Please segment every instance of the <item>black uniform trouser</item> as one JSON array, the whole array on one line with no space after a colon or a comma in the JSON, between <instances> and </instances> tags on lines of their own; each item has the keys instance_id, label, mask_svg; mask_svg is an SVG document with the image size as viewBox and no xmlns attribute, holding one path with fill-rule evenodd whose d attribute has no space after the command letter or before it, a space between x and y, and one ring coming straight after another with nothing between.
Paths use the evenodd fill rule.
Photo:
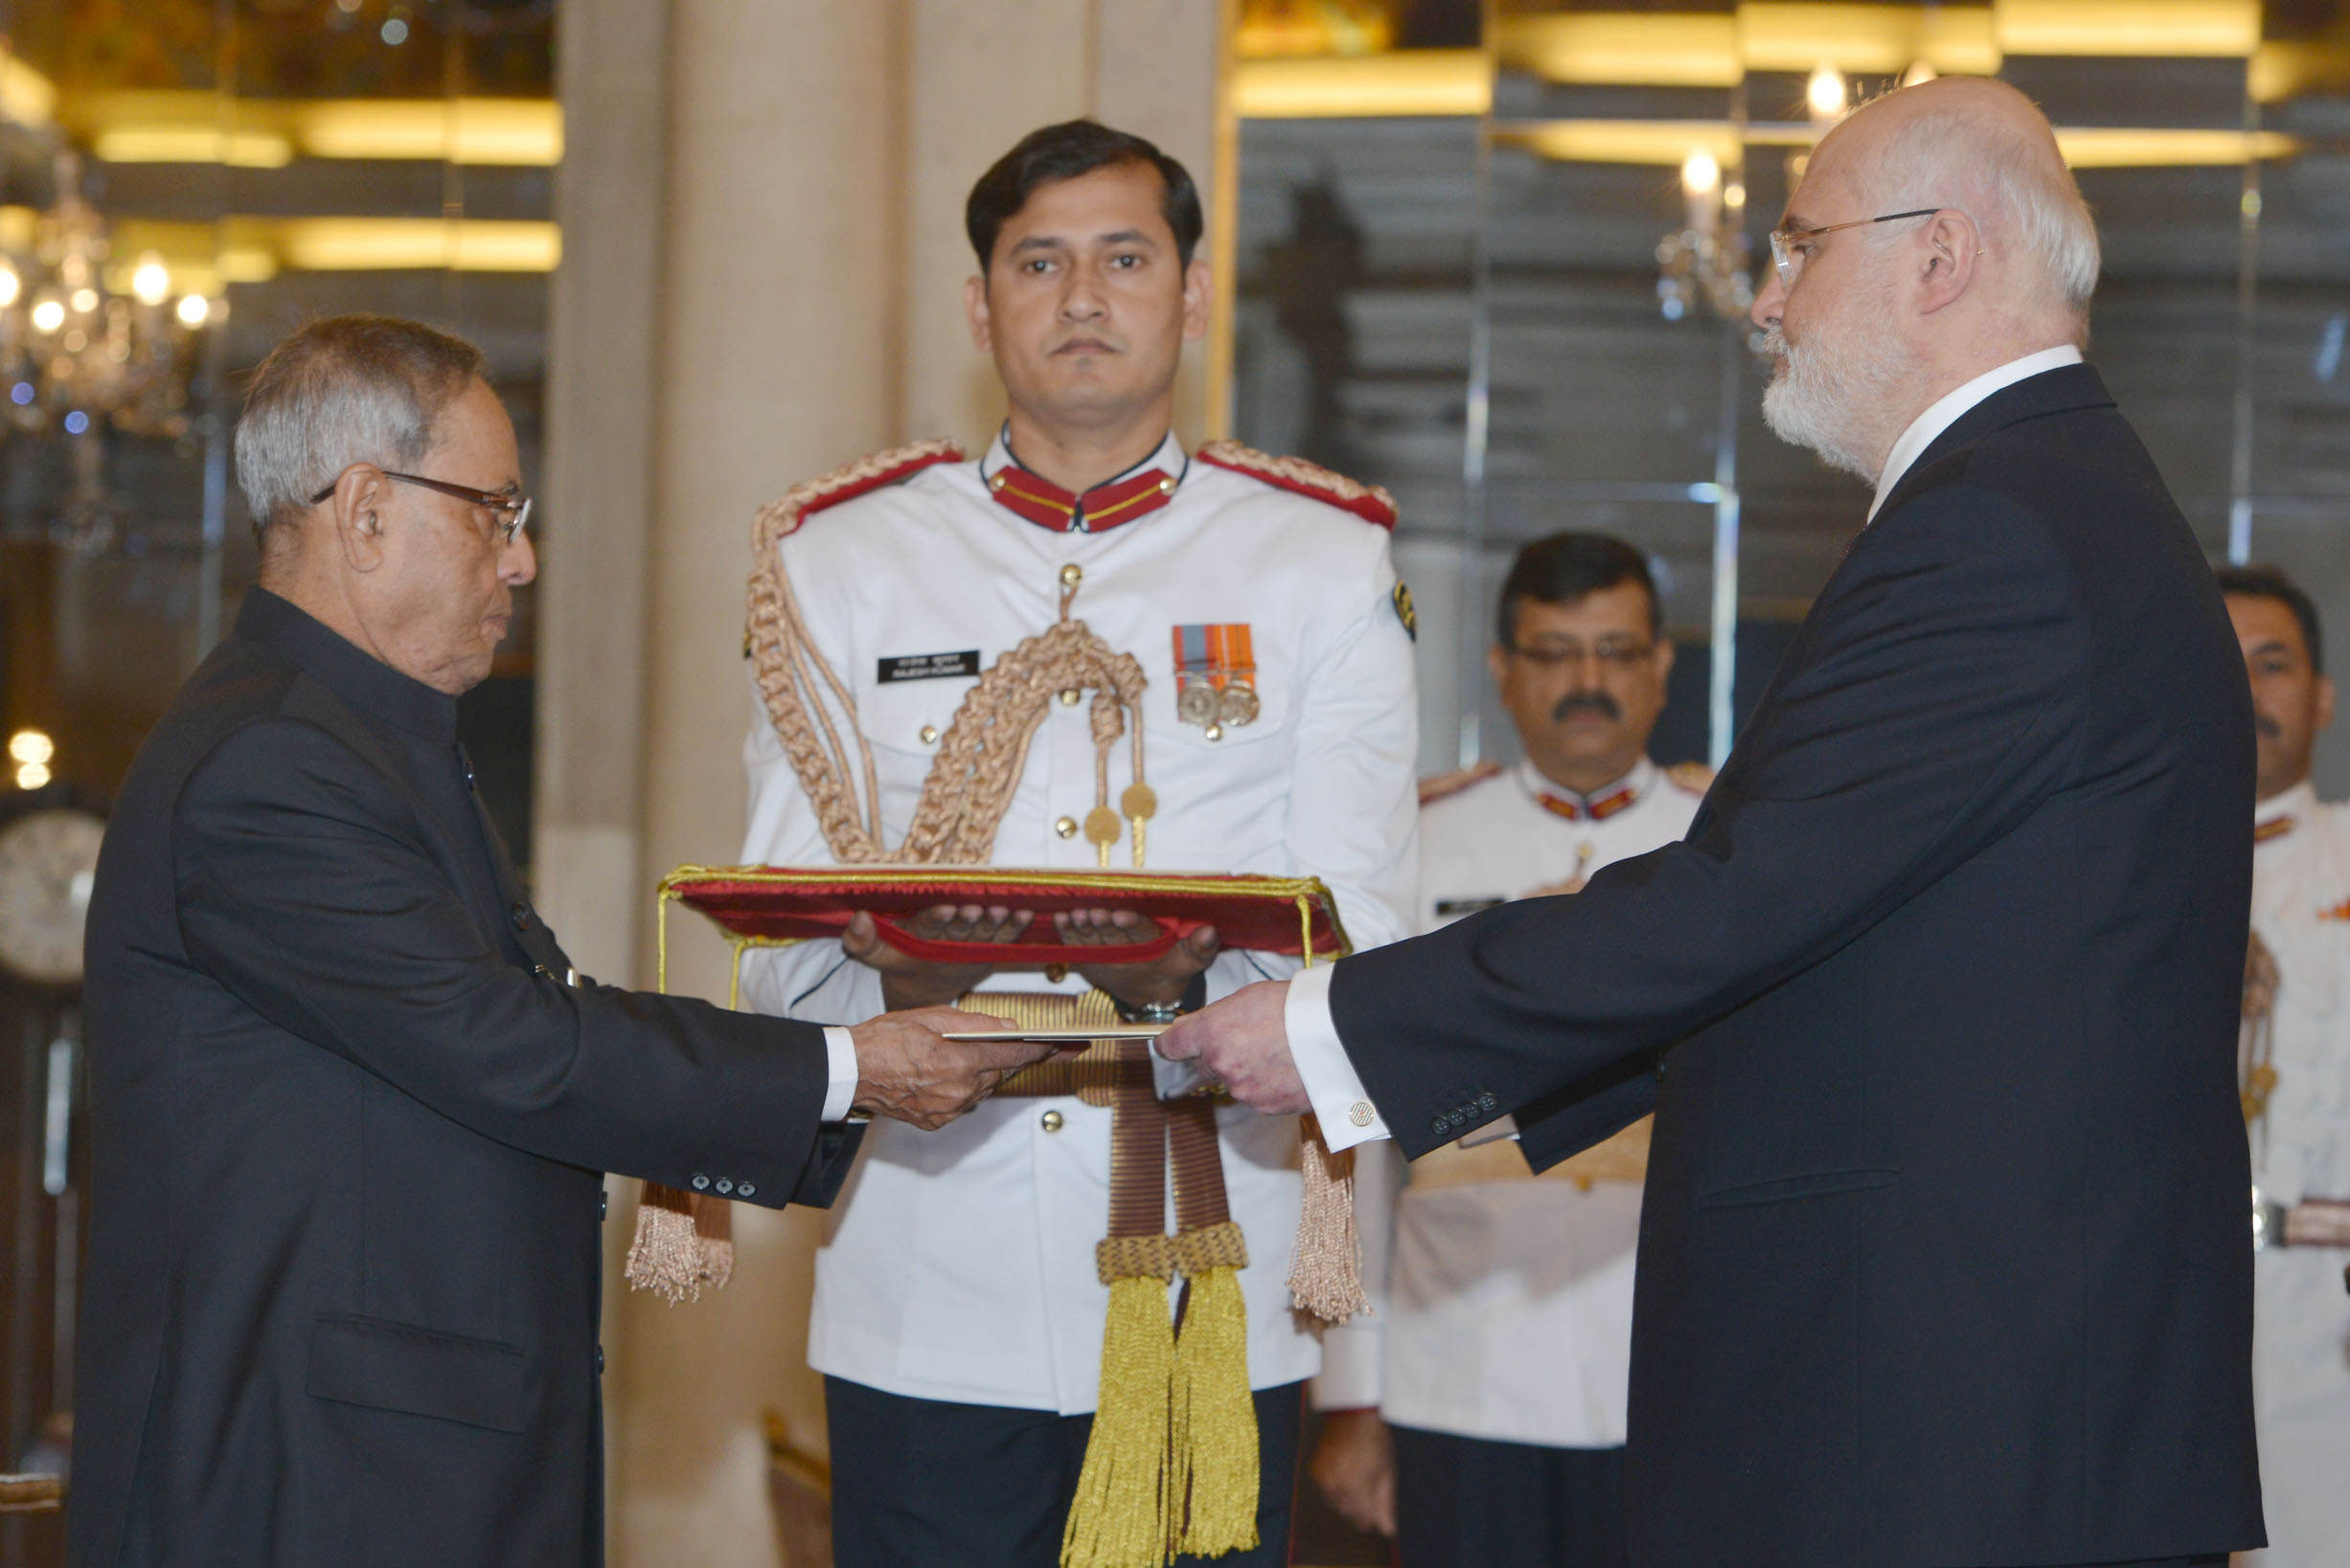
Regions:
<instances>
[{"instance_id":1,"label":"black uniform trouser","mask_svg":"<svg viewBox=\"0 0 2350 1568\"><path fill-rule=\"evenodd\" d=\"M832 1507L834 1568L1058 1568L1066 1515L1077 1486L1093 1417L908 1398L828 1375L826 1382L833 1488ZM1260 1445L1259 1547L1213 1558L1214 1568L1280 1568L1288 1562L1303 1385L1295 1383L1255 1392ZM1175 1560L1186 1565L1209 1561L1187 1556Z\"/></svg>"},{"instance_id":2,"label":"black uniform trouser","mask_svg":"<svg viewBox=\"0 0 2350 1568\"><path fill-rule=\"evenodd\" d=\"M1401 1568L1624 1568L1628 1561L1623 1503L1623 1448L1577 1449L1495 1441L1400 1426L1393 1428Z\"/></svg>"}]
</instances>

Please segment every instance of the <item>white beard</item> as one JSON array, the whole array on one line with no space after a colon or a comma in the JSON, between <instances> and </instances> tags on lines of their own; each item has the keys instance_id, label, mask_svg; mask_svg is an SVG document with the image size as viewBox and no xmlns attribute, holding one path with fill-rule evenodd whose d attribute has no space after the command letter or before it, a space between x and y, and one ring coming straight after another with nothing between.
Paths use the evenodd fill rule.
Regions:
<instances>
[{"instance_id":1,"label":"white beard","mask_svg":"<svg viewBox=\"0 0 2350 1568\"><path fill-rule=\"evenodd\" d=\"M1828 320L1814 322L1800 348L1788 345L1776 324L1767 329L1767 351L1785 362L1764 394L1763 412L1768 428L1786 442L1812 449L1831 466L1875 484L1880 464L1897 433L1882 429L1889 413L1905 406L1914 360L1907 349L1882 340L1882 322L1890 312L1868 309L1877 300L1857 295ZM1864 346L1853 340L1877 331L1881 340Z\"/></svg>"}]
</instances>

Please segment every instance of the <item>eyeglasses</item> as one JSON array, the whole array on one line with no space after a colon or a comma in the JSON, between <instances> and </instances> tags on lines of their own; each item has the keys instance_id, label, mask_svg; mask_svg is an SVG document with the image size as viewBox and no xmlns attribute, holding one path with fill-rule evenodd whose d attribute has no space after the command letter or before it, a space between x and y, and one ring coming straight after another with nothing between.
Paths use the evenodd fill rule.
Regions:
<instances>
[{"instance_id":1,"label":"eyeglasses","mask_svg":"<svg viewBox=\"0 0 2350 1568\"><path fill-rule=\"evenodd\" d=\"M1654 643L1603 642L1588 648L1573 643L1547 643L1533 645L1510 645L1507 649L1510 654L1544 669L1582 664L1586 658L1595 660L1605 672L1628 671L1646 664L1655 651Z\"/></svg>"},{"instance_id":2,"label":"eyeglasses","mask_svg":"<svg viewBox=\"0 0 2350 1568\"><path fill-rule=\"evenodd\" d=\"M1775 230L1768 236L1772 260L1783 287L1791 291L1802 270L1809 252L1794 249L1796 242L1848 228L1935 215L1943 209L1938 207L1909 211L1795 230Z\"/></svg>"},{"instance_id":3,"label":"eyeglasses","mask_svg":"<svg viewBox=\"0 0 2350 1568\"><path fill-rule=\"evenodd\" d=\"M491 512L503 544L512 545L526 527L533 506L533 497L503 491L483 490L420 476L381 469L388 479L431 489L486 509ZM332 495L336 486L331 484L310 498L310 505L320 505Z\"/></svg>"}]
</instances>

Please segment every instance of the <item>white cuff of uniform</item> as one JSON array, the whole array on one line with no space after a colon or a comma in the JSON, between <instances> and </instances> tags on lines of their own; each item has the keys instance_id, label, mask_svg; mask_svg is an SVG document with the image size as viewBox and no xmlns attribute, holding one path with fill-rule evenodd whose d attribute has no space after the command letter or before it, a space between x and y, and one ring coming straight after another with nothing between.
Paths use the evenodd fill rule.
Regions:
<instances>
[{"instance_id":1,"label":"white cuff of uniform","mask_svg":"<svg viewBox=\"0 0 2350 1568\"><path fill-rule=\"evenodd\" d=\"M1318 1412L1376 1408L1380 1401L1380 1375L1383 1353L1383 1331L1378 1325L1359 1321L1325 1329L1322 1338L1322 1367L1311 1385L1312 1405Z\"/></svg>"},{"instance_id":2,"label":"white cuff of uniform","mask_svg":"<svg viewBox=\"0 0 2350 1568\"><path fill-rule=\"evenodd\" d=\"M1333 1153L1390 1135L1347 1056L1337 1034L1328 1000L1335 964L1304 968L1290 979L1286 998L1284 1023L1290 1055L1319 1124L1326 1148Z\"/></svg>"},{"instance_id":3,"label":"white cuff of uniform","mask_svg":"<svg viewBox=\"0 0 2350 1568\"><path fill-rule=\"evenodd\" d=\"M852 1108L858 1080L858 1066L851 1029L834 1025L824 1030L829 1063L829 1085L820 1119L823 1123L838 1123L847 1120Z\"/></svg>"}]
</instances>

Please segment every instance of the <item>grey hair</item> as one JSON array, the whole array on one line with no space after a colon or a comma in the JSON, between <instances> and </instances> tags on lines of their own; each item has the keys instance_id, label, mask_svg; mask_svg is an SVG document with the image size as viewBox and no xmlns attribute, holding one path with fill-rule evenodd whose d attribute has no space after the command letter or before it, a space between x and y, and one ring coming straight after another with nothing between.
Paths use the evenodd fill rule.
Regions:
<instances>
[{"instance_id":1,"label":"grey hair","mask_svg":"<svg viewBox=\"0 0 2350 1568\"><path fill-rule=\"evenodd\" d=\"M486 379L484 353L471 344L412 320L354 313L310 322L280 342L254 372L233 440L237 472L259 535L266 546L271 529L299 515L354 463L372 462L389 468L411 468L431 449L439 416L474 382Z\"/></svg>"},{"instance_id":2,"label":"grey hair","mask_svg":"<svg viewBox=\"0 0 2350 1568\"><path fill-rule=\"evenodd\" d=\"M2083 334L2102 261L2094 220L2068 168L2047 144L2023 130L1953 106L1928 109L1904 117L1880 144L1873 165L1862 171L1859 183L1875 210L1890 212L1928 203L1961 209L1975 220L1990 247L2010 247L2039 269L2052 293Z\"/></svg>"}]
</instances>

